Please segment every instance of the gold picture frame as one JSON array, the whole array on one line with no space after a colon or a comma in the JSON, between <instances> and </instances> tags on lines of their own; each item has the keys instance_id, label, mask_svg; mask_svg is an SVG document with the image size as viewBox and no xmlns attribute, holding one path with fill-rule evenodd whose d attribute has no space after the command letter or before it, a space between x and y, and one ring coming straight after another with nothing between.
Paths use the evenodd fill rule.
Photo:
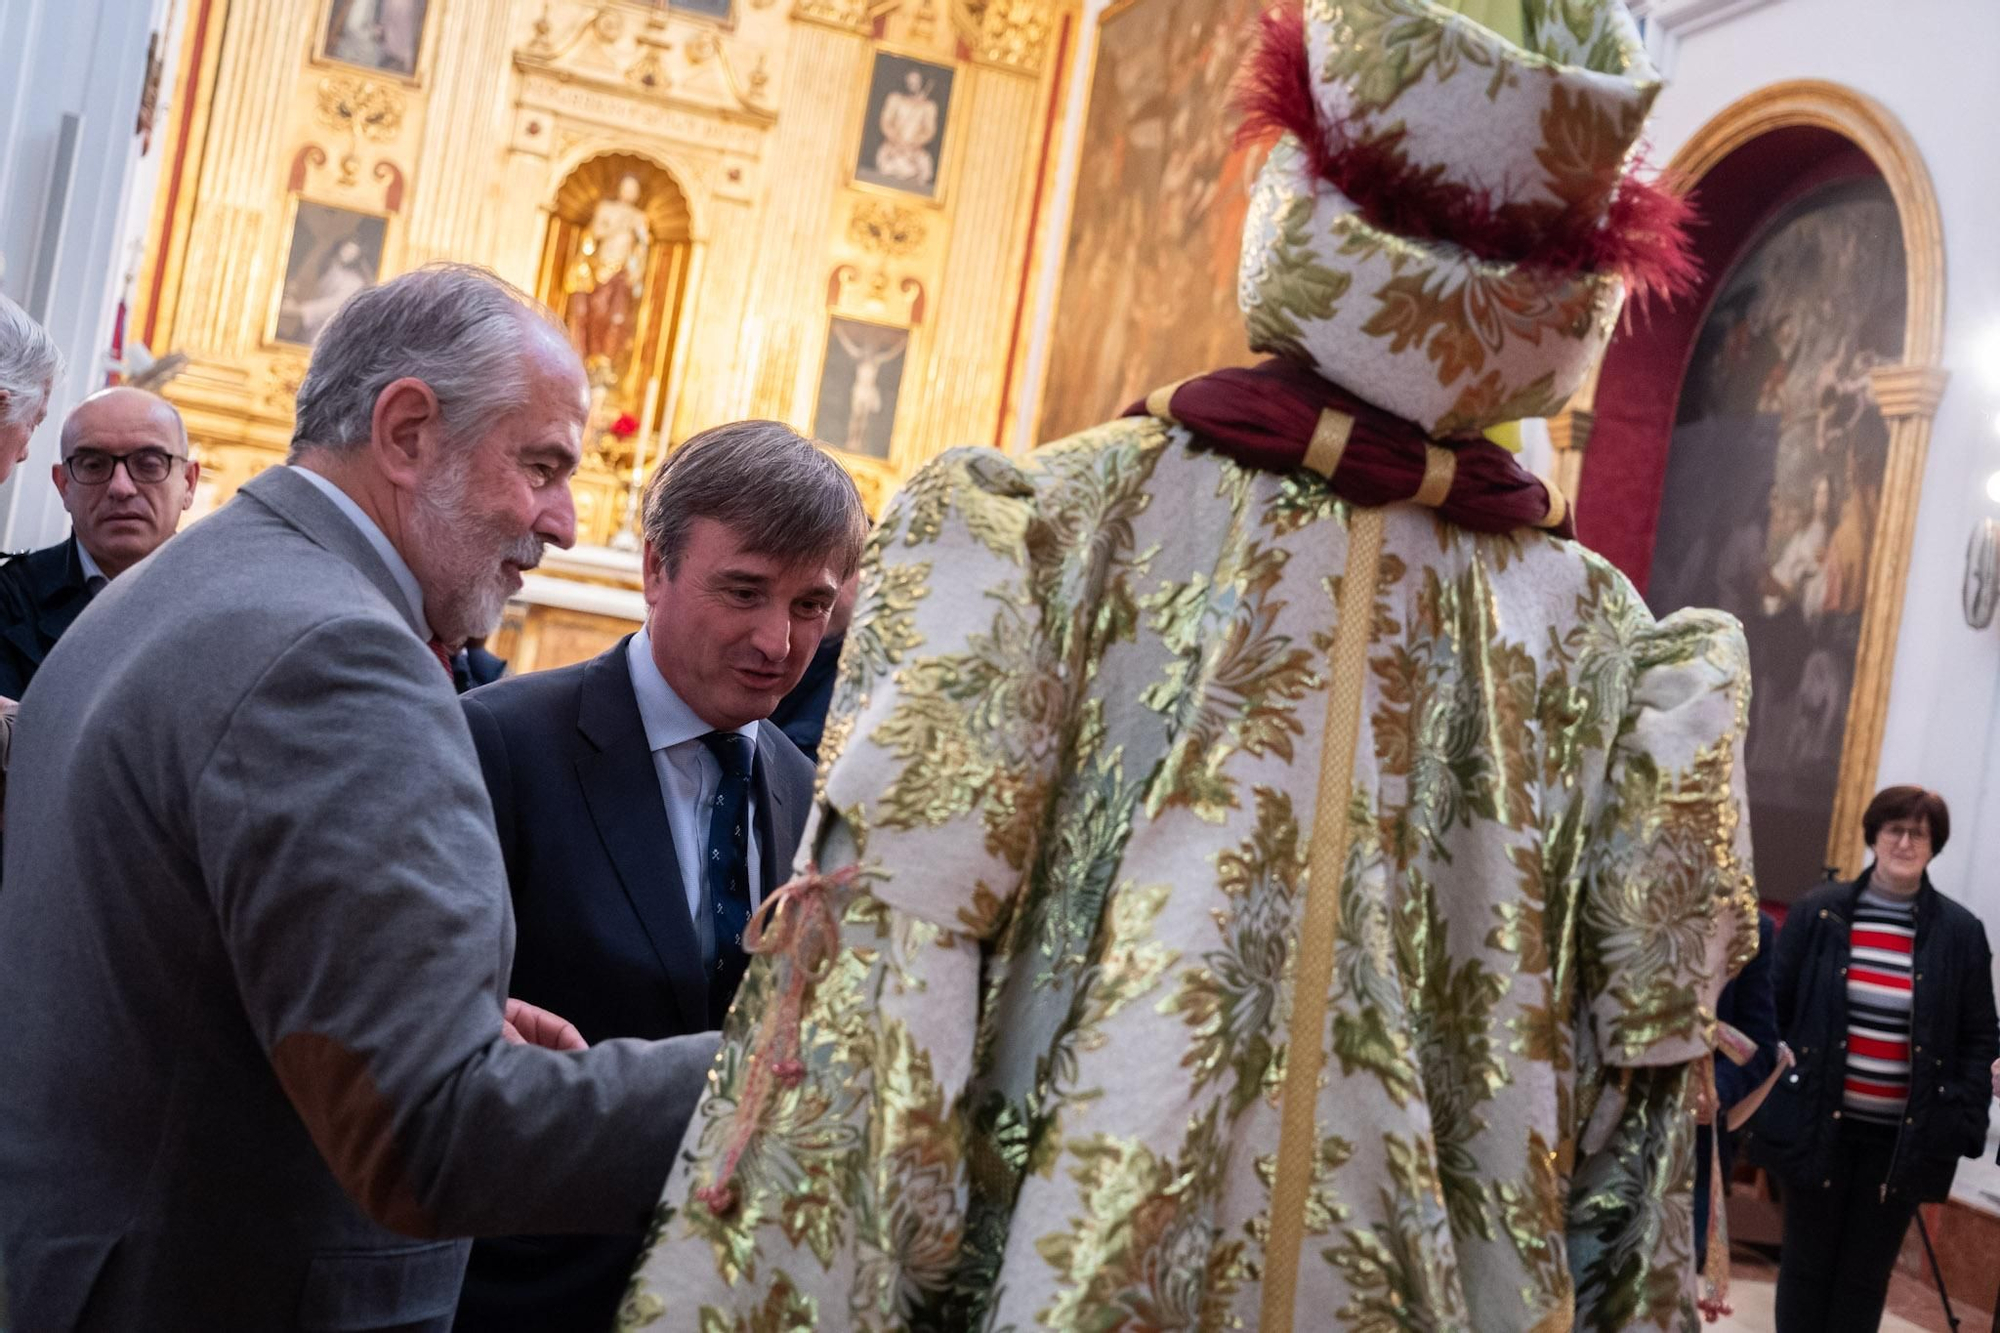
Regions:
<instances>
[{"instance_id":1,"label":"gold picture frame","mask_svg":"<svg viewBox=\"0 0 2000 1333\"><path fill-rule=\"evenodd\" d=\"M423 87L431 50L431 30L435 25L432 12L441 7L445 0L324 0L316 18L312 58L314 64L364 72L372 76L392 80L414 89ZM335 52L333 38L337 18L346 27L345 18L361 12L357 6L375 2L379 14L381 6L392 3L415 4L418 9L410 50L410 68L406 71L393 64L372 63ZM384 55L392 49L384 46Z\"/></svg>"},{"instance_id":2,"label":"gold picture frame","mask_svg":"<svg viewBox=\"0 0 2000 1333\"><path fill-rule=\"evenodd\" d=\"M953 109L963 68L955 61L941 60L932 52L896 44L876 43L870 47L869 88L863 103L863 111L851 135L846 160L849 187L861 191L942 211L946 208L947 160L959 137L953 130ZM863 176L863 164L872 141L880 137L878 94L882 80L881 68L884 59L940 71L949 82L943 104L938 110L939 124L931 154L932 192L926 193L879 182Z\"/></svg>"},{"instance_id":3,"label":"gold picture frame","mask_svg":"<svg viewBox=\"0 0 2000 1333\"><path fill-rule=\"evenodd\" d=\"M393 214L358 208L342 203L293 192L286 197L285 221L281 232L284 256L275 273L262 326L262 345L270 350L306 351L324 320L311 320L302 337L287 336L281 332L288 292L293 283L298 241L298 221L302 209L308 208L351 216L380 224L380 235L376 243L372 277L356 291L381 282L385 274L393 274ZM339 261L339 243L321 243L321 253ZM320 295L331 297L334 292L330 289ZM323 269L323 277L331 271L329 266Z\"/></svg>"}]
</instances>

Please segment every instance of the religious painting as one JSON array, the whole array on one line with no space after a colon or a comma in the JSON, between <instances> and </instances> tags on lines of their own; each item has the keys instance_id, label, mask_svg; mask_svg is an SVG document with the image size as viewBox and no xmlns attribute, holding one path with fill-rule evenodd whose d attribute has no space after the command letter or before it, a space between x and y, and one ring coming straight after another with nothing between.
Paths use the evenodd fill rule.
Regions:
<instances>
[{"instance_id":1,"label":"religious painting","mask_svg":"<svg viewBox=\"0 0 2000 1333\"><path fill-rule=\"evenodd\" d=\"M429 0L331 0L320 49L326 58L407 79L414 79Z\"/></svg>"},{"instance_id":2,"label":"religious painting","mask_svg":"<svg viewBox=\"0 0 2000 1333\"><path fill-rule=\"evenodd\" d=\"M938 198L941 164L940 152L948 120L954 72L950 67L887 52L876 53L855 172L856 181L932 199Z\"/></svg>"},{"instance_id":3,"label":"religious painting","mask_svg":"<svg viewBox=\"0 0 2000 1333\"><path fill-rule=\"evenodd\" d=\"M310 346L341 303L379 281L387 219L379 216L302 200L297 204L273 337L278 341Z\"/></svg>"},{"instance_id":4,"label":"religious painting","mask_svg":"<svg viewBox=\"0 0 2000 1333\"><path fill-rule=\"evenodd\" d=\"M1101 23L1037 438L1053 440L1108 419L1153 389L1203 371L1252 361L1235 296L1241 233L1261 152L1235 146L1236 117L1230 110L1230 79L1249 53L1259 0L1132 0L1110 8Z\"/></svg>"},{"instance_id":5,"label":"religious painting","mask_svg":"<svg viewBox=\"0 0 2000 1333\"><path fill-rule=\"evenodd\" d=\"M1702 325L1683 381L1667 468L1648 603L1660 614L1688 605L1720 607L1740 618L1746 630L1755 685L1746 742L1752 828L1761 880L1770 896L1788 899L1822 876L1835 796L1889 443L1888 428L1871 394L1869 372L1900 361L1906 310L1906 269L1898 213L1886 184L1871 178L1823 186L1778 215L1728 273Z\"/></svg>"},{"instance_id":6,"label":"religious painting","mask_svg":"<svg viewBox=\"0 0 2000 1333\"><path fill-rule=\"evenodd\" d=\"M732 0L671 0L670 5L663 6L678 12L698 15L726 22L732 18Z\"/></svg>"},{"instance_id":7,"label":"religious painting","mask_svg":"<svg viewBox=\"0 0 2000 1333\"><path fill-rule=\"evenodd\" d=\"M822 442L845 451L886 460L889 453L905 355L909 347L910 330L836 317L830 324L816 404L813 433Z\"/></svg>"}]
</instances>

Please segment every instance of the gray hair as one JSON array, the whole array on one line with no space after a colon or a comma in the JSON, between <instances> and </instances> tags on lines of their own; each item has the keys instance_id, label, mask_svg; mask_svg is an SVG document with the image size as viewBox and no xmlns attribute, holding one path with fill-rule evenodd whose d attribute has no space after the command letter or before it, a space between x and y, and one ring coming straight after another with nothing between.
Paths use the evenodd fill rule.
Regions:
<instances>
[{"instance_id":1,"label":"gray hair","mask_svg":"<svg viewBox=\"0 0 2000 1333\"><path fill-rule=\"evenodd\" d=\"M340 307L318 336L307 373L297 393L292 458L309 449L349 449L370 439L375 404L385 387L400 379L415 378L430 386L454 442L478 439L499 419L525 406L528 389L522 358L528 327L539 321L560 332L551 312L493 273L473 265L441 263L426 266L355 294Z\"/></svg>"},{"instance_id":2,"label":"gray hair","mask_svg":"<svg viewBox=\"0 0 2000 1333\"><path fill-rule=\"evenodd\" d=\"M732 531L748 551L792 564L826 558L843 582L857 567L869 524L856 485L841 465L821 447L780 422L750 419L717 427L692 436L657 470L647 486L643 514L643 533L670 578L676 573L695 519L714 519Z\"/></svg>"},{"instance_id":3,"label":"gray hair","mask_svg":"<svg viewBox=\"0 0 2000 1333\"><path fill-rule=\"evenodd\" d=\"M17 426L32 420L41 413L63 364L61 353L48 333L15 302L0 293L0 389L8 392L8 400L0 409L0 426Z\"/></svg>"}]
</instances>

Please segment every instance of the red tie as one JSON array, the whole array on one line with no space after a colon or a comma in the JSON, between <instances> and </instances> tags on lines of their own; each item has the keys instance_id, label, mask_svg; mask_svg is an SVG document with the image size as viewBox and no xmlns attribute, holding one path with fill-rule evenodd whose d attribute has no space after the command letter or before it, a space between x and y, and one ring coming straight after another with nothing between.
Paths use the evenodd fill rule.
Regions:
<instances>
[{"instance_id":1,"label":"red tie","mask_svg":"<svg viewBox=\"0 0 2000 1333\"><path fill-rule=\"evenodd\" d=\"M434 637L428 641L428 648L437 658L443 668L447 678L455 681L450 652L439 638Z\"/></svg>"}]
</instances>

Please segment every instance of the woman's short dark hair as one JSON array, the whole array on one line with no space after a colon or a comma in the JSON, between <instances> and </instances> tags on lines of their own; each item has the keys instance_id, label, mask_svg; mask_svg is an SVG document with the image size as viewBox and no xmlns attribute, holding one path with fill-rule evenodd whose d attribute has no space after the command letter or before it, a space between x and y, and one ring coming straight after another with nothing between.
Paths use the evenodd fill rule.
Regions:
<instances>
[{"instance_id":1,"label":"woman's short dark hair","mask_svg":"<svg viewBox=\"0 0 2000 1333\"><path fill-rule=\"evenodd\" d=\"M1922 787L1911 785L1899 785L1883 789L1872 800L1866 809L1863 819L1865 841L1872 849L1883 826L1893 821L1921 817L1925 820L1930 834L1932 855L1942 852L1949 838L1950 820L1947 804L1940 795Z\"/></svg>"}]
</instances>

